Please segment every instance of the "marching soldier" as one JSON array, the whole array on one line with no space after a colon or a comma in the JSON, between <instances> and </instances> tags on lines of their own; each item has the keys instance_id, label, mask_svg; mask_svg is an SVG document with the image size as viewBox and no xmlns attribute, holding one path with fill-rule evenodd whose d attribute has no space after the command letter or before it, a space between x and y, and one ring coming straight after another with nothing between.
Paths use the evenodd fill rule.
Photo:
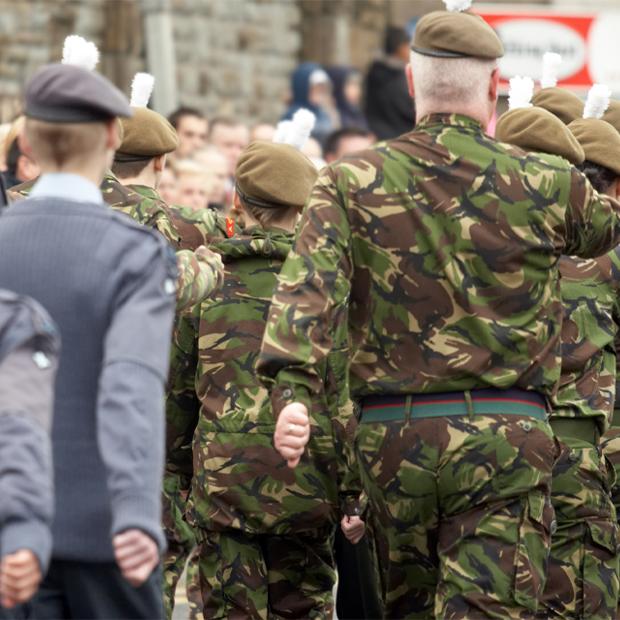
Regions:
<instances>
[{"instance_id":1,"label":"marching soldier","mask_svg":"<svg viewBox=\"0 0 620 620\"><path fill-rule=\"evenodd\" d=\"M327 167L320 176L302 216L292 253L284 264L271 307L257 369L270 392L277 423L273 442L291 467L309 463L314 455L303 453L316 424L312 400L323 390L317 367L332 350L334 330L347 326L351 342L350 389L362 412L356 444L366 490L388 545L386 617L469 618L483 613L501 619L535 614L542 598L553 511L549 501L551 474L558 448L547 420L549 400L559 381L561 308L557 263L561 253L596 257L620 241L620 204L596 193L583 175L563 160L549 161L492 140L484 131L495 110L499 75L496 60L504 52L496 33L476 14L452 10L429 13L417 24L408 79L418 109L416 130Z\"/></svg>"},{"instance_id":2,"label":"marching soldier","mask_svg":"<svg viewBox=\"0 0 620 620\"><path fill-rule=\"evenodd\" d=\"M4 618L3 608L12 608L31 599L48 567L52 547L51 528L53 509L53 477L50 436L55 381L59 348L58 331L47 312L33 300L4 290L0 290L0 454L0 485L2 489L2 503L0 509L0 618Z\"/></svg>"},{"instance_id":3,"label":"marching soldier","mask_svg":"<svg viewBox=\"0 0 620 620\"><path fill-rule=\"evenodd\" d=\"M605 619L615 617L618 596L617 555L617 524L609 486L612 474L602 453L600 439L611 423L616 383L616 357L614 347L620 324L620 251L616 248L604 256L591 260L564 255L560 262L562 308L562 369L558 392L554 397L550 424L563 449L554 467L551 496L556 518L548 567L548 579L543 598L543 612L546 617ZM520 107L507 112L497 121L496 136L500 139L530 151L559 155L584 171L596 190L616 197L620 168L620 134L609 124L599 119L605 108L605 102L597 104L597 86L590 93L583 117L566 126L554 115L538 107ZM520 82L517 77L512 81L516 88Z\"/></svg>"},{"instance_id":4,"label":"marching soldier","mask_svg":"<svg viewBox=\"0 0 620 620\"><path fill-rule=\"evenodd\" d=\"M163 614L158 566L165 543L161 529L161 483L163 471L164 391L175 302L176 260L162 236L105 207L99 186L119 144L117 118L132 115L127 99L108 80L89 70L66 64L51 64L37 71L26 87L24 150L40 164L42 173L27 199L6 211L0 219L0 286L31 296L44 305L59 328L64 349L57 376L52 435L55 489L55 513L52 529L53 546L49 571L29 608L32 618L83 618L106 617L162 618Z\"/></svg>"}]
</instances>

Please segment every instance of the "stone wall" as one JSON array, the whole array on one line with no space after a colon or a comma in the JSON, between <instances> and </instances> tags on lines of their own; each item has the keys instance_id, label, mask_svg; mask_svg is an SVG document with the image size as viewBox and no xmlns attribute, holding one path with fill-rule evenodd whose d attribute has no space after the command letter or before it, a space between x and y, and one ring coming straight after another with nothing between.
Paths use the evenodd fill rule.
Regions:
<instances>
[{"instance_id":1,"label":"stone wall","mask_svg":"<svg viewBox=\"0 0 620 620\"><path fill-rule=\"evenodd\" d=\"M176 102L203 108L210 115L234 115L254 121L275 121L282 112L288 92L289 75L298 62L301 45L300 23L301 13L296 0L167 0L160 5L169 6L176 59ZM100 70L127 91L134 72L140 70L158 71L156 67L148 67L144 27L145 12L154 0L0 0L0 121L6 121L16 110L24 82L42 63L60 59L63 37L74 32L94 40L101 52Z\"/></svg>"},{"instance_id":2,"label":"stone wall","mask_svg":"<svg viewBox=\"0 0 620 620\"><path fill-rule=\"evenodd\" d=\"M301 15L297 2L288 0L217 0L210 2L198 0L173 0L172 4L179 98L186 104L205 107L211 115L233 115L256 120L275 121L281 113L289 84L289 75L298 62L301 40L299 31Z\"/></svg>"}]
</instances>

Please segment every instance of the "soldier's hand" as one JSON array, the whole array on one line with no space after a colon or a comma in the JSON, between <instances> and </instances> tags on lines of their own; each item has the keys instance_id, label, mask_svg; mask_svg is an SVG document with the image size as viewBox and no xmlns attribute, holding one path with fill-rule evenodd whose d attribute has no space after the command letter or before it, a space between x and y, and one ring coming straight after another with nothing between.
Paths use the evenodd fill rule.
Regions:
<instances>
[{"instance_id":1,"label":"soldier's hand","mask_svg":"<svg viewBox=\"0 0 620 620\"><path fill-rule=\"evenodd\" d=\"M344 535L350 543L356 544L363 538L365 531L365 522L358 516L344 516L341 522L341 528Z\"/></svg>"},{"instance_id":2,"label":"soldier's hand","mask_svg":"<svg viewBox=\"0 0 620 620\"><path fill-rule=\"evenodd\" d=\"M277 450L287 462L288 466L292 468L296 467L299 462L310 437L310 422L307 409L302 403L290 403L282 409L279 415L274 435L274 445Z\"/></svg>"},{"instance_id":3,"label":"soldier's hand","mask_svg":"<svg viewBox=\"0 0 620 620\"><path fill-rule=\"evenodd\" d=\"M222 284L224 276L224 266L222 260L221 255L209 249L205 246L201 245L194 252L198 259L210 264L217 270L218 288Z\"/></svg>"},{"instance_id":4,"label":"soldier's hand","mask_svg":"<svg viewBox=\"0 0 620 620\"><path fill-rule=\"evenodd\" d=\"M114 536L113 543L116 561L124 578L134 587L142 585L149 577L159 562L159 551L156 543L149 535L137 529L130 529Z\"/></svg>"},{"instance_id":5,"label":"soldier's hand","mask_svg":"<svg viewBox=\"0 0 620 620\"><path fill-rule=\"evenodd\" d=\"M27 601L35 594L42 578L40 566L37 558L32 551L24 549L3 557L0 566L0 599L3 607L10 608Z\"/></svg>"}]
</instances>

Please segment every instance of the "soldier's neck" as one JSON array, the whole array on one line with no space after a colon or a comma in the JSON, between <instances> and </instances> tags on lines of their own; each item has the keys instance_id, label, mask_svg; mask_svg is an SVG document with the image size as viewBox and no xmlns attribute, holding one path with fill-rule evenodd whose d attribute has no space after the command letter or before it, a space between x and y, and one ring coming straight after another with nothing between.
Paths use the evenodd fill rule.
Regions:
<instances>
[{"instance_id":1,"label":"soldier's neck","mask_svg":"<svg viewBox=\"0 0 620 620\"><path fill-rule=\"evenodd\" d=\"M455 104L449 102L430 104L425 105L416 101L416 123L419 123L421 119L432 114L456 114L466 116L478 121L485 130L490 122L492 115L492 111L486 106Z\"/></svg>"},{"instance_id":2,"label":"soldier's neck","mask_svg":"<svg viewBox=\"0 0 620 620\"><path fill-rule=\"evenodd\" d=\"M132 185L140 185L148 187L156 190L157 184L157 179L155 174L151 172L148 166L146 169L136 176L124 178L119 178L120 182L125 186Z\"/></svg>"},{"instance_id":3,"label":"soldier's neck","mask_svg":"<svg viewBox=\"0 0 620 620\"><path fill-rule=\"evenodd\" d=\"M48 165L41 163L40 165L41 175L58 173L69 174L74 174L82 177L90 181L97 186L100 186L103 180L107 166L100 163L96 165L80 165L67 163L60 166L52 164Z\"/></svg>"}]
</instances>

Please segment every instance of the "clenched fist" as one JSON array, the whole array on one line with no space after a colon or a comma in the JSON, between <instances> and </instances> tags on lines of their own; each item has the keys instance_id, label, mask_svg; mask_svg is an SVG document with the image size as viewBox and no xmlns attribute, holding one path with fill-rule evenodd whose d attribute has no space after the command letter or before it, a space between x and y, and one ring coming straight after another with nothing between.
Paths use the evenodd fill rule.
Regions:
<instances>
[{"instance_id":1,"label":"clenched fist","mask_svg":"<svg viewBox=\"0 0 620 620\"><path fill-rule=\"evenodd\" d=\"M355 545L359 542L364 535L365 531L365 522L358 516L345 516L341 521L341 528L343 533L349 542Z\"/></svg>"},{"instance_id":2,"label":"clenched fist","mask_svg":"<svg viewBox=\"0 0 620 620\"><path fill-rule=\"evenodd\" d=\"M306 406L300 403L291 403L282 409L279 415L274 435L274 445L277 450L287 462L288 466L292 468L296 467L299 462L310 437L310 422Z\"/></svg>"},{"instance_id":3,"label":"clenched fist","mask_svg":"<svg viewBox=\"0 0 620 620\"><path fill-rule=\"evenodd\" d=\"M129 529L113 537L113 544L116 561L124 578L134 587L142 585L149 577L159 562L159 553L157 545L150 536L138 529Z\"/></svg>"},{"instance_id":4,"label":"clenched fist","mask_svg":"<svg viewBox=\"0 0 620 620\"><path fill-rule=\"evenodd\" d=\"M0 566L0 598L2 605L6 608L10 608L27 601L34 595L42 579L41 569L37 558L33 552L27 549L23 549L2 558Z\"/></svg>"}]
</instances>

